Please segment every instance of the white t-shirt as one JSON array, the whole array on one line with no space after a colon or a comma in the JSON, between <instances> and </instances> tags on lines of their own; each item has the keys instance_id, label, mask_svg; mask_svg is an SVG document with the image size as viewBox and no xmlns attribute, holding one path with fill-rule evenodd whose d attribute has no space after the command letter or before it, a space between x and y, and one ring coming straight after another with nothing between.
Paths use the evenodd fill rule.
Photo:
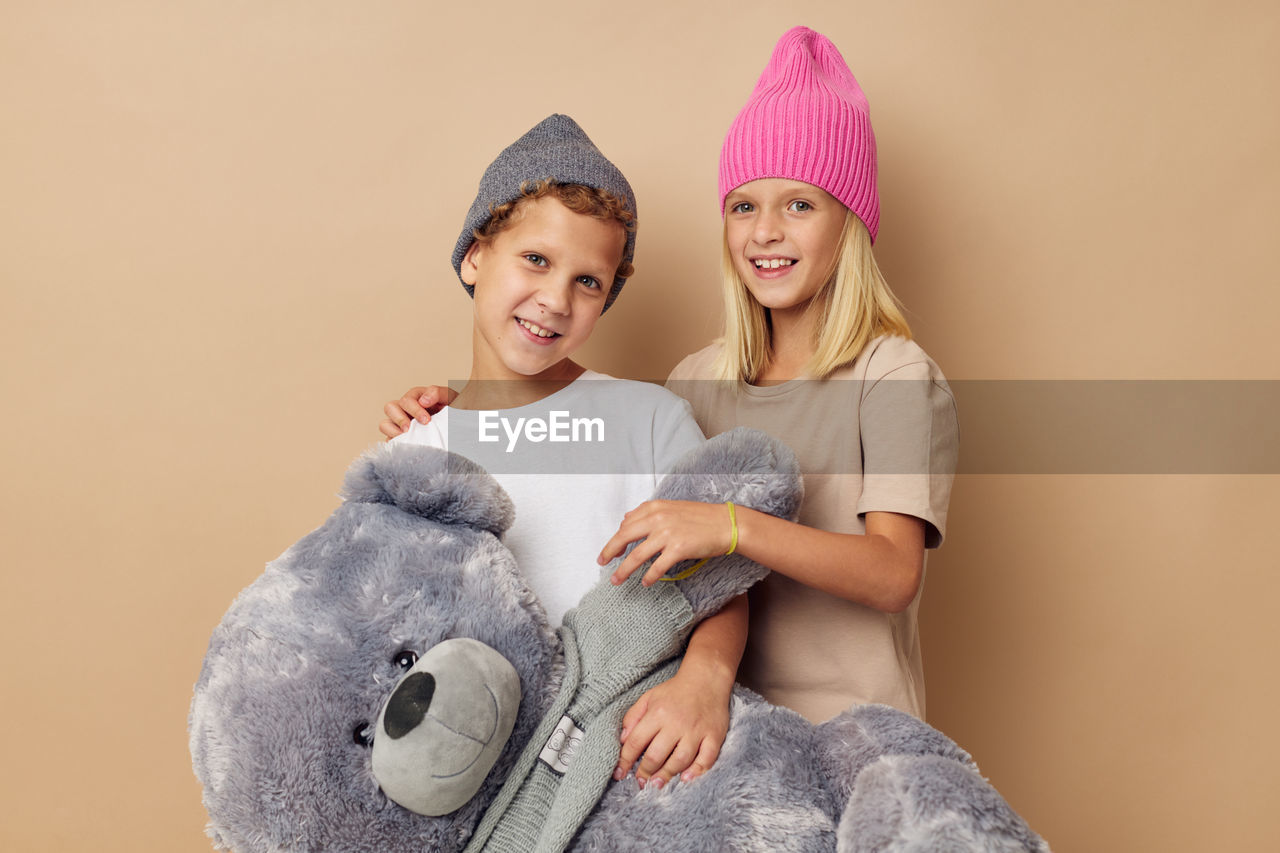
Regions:
<instances>
[{"instance_id":1,"label":"white t-shirt","mask_svg":"<svg viewBox=\"0 0 1280 853\"><path fill-rule=\"evenodd\" d=\"M682 455L704 442L688 402L659 386L586 371L578 379L554 394L526 406L490 412L445 408L425 426L416 422L394 441L426 445L453 451L482 465L508 493L516 508L516 519L502 539L515 556L553 626L558 626L564 616L601 577L596 558L621 523L623 514L651 498L658 481Z\"/></svg>"}]
</instances>

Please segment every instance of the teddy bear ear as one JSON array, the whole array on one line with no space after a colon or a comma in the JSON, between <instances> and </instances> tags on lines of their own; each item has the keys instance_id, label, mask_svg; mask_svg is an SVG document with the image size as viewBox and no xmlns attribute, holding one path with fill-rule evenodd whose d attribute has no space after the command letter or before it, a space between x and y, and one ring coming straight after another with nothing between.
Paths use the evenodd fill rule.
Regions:
<instances>
[{"instance_id":1,"label":"teddy bear ear","mask_svg":"<svg viewBox=\"0 0 1280 853\"><path fill-rule=\"evenodd\" d=\"M514 522L514 507L508 495L482 467L461 456L434 448L408 444L390 443L365 452L347 471L342 492L343 499L348 502L391 504L406 512L443 524L472 526L500 536Z\"/></svg>"},{"instance_id":2,"label":"teddy bear ear","mask_svg":"<svg viewBox=\"0 0 1280 853\"><path fill-rule=\"evenodd\" d=\"M661 484L655 497L662 499L699 501L716 503L731 500L738 504L789 520L796 520L803 494L803 478L795 455L786 445L761 431L745 427L737 427L713 437L681 458Z\"/></svg>"}]
</instances>

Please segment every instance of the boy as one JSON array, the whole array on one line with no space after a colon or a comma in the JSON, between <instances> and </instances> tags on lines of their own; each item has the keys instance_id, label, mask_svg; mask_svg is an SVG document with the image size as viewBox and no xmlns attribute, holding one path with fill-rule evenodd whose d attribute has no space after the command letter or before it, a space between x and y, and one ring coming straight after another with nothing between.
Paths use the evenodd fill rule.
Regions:
<instances>
[{"instance_id":1,"label":"boy","mask_svg":"<svg viewBox=\"0 0 1280 853\"><path fill-rule=\"evenodd\" d=\"M483 465L507 491L516 506L516 520L504 537L555 626L600 577L596 558L625 513L649 498L659 478L681 455L704 440L687 402L656 385L610 378L585 369L571 359L632 273L635 203L630 185L570 117L553 114L504 150L486 170L452 256L455 270L474 303L471 377L450 406L413 422L391 407L381 429L394 439L450 449ZM727 733L729 697L745 643L747 614L745 595L697 626L677 675L643 695L623 719L621 766L639 759L637 778L660 787L678 774L689 780L712 766Z\"/></svg>"},{"instance_id":2,"label":"boy","mask_svg":"<svg viewBox=\"0 0 1280 853\"><path fill-rule=\"evenodd\" d=\"M599 578L596 555L626 512L649 498L661 474L703 439L687 402L655 385L615 379L586 370L570 357L585 342L632 272L635 200L629 184L570 117L553 114L504 150L486 170L452 256L455 270L474 301L472 355L470 377L453 402L425 424L415 422L395 440L446 448L480 463L498 480L516 505L516 520L504 538L555 626Z\"/></svg>"}]
</instances>

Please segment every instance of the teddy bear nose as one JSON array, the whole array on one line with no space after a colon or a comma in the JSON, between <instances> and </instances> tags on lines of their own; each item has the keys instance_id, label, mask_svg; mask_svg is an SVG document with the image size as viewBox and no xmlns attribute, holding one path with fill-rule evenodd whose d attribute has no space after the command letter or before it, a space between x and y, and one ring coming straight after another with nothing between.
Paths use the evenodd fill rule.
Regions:
<instances>
[{"instance_id":1,"label":"teddy bear nose","mask_svg":"<svg viewBox=\"0 0 1280 853\"><path fill-rule=\"evenodd\" d=\"M384 729L390 738L397 739L406 735L419 725L427 713L435 691L435 678L428 672L417 672L406 677L393 693L386 706L383 724Z\"/></svg>"}]
</instances>

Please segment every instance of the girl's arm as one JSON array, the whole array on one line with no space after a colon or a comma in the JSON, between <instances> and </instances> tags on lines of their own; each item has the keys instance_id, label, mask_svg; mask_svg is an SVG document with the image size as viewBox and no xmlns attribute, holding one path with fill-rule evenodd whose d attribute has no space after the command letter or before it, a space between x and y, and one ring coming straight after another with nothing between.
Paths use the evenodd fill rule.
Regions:
<instances>
[{"instance_id":1,"label":"girl's arm","mask_svg":"<svg viewBox=\"0 0 1280 853\"><path fill-rule=\"evenodd\" d=\"M651 783L660 788L678 775L686 782L712 767L728 731L730 697L747 635L748 605L745 593L731 601L718 613L702 621L691 635L686 652L676 676L644 693L623 718L621 735L622 747L613 778L621 780L639 759L636 775L642 788Z\"/></svg>"},{"instance_id":2,"label":"girl's arm","mask_svg":"<svg viewBox=\"0 0 1280 853\"><path fill-rule=\"evenodd\" d=\"M389 402L384 406L384 419L379 425L380 431L389 441L407 430L411 421L416 420L425 425L442 408L451 403L458 393L447 386L415 386L407 391L400 399Z\"/></svg>"},{"instance_id":3,"label":"girl's arm","mask_svg":"<svg viewBox=\"0 0 1280 853\"><path fill-rule=\"evenodd\" d=\"M918 593L923 571L925 522L913 516L890 512L868 512L865 518L866 534L842 534L816 529L741 507L735 507L738 536L736 552L801 583L884 612L896 613L906 609ZM641 582L649 586L678 562L726 553L731 542L731 526L727 507L693 502L651 501L628 513L619 529L601 554L601 565L621 553L629 542L643 539L621 563L611 578L619 584L649 559L656 558Z\"/></svg>"}]
</instances>

